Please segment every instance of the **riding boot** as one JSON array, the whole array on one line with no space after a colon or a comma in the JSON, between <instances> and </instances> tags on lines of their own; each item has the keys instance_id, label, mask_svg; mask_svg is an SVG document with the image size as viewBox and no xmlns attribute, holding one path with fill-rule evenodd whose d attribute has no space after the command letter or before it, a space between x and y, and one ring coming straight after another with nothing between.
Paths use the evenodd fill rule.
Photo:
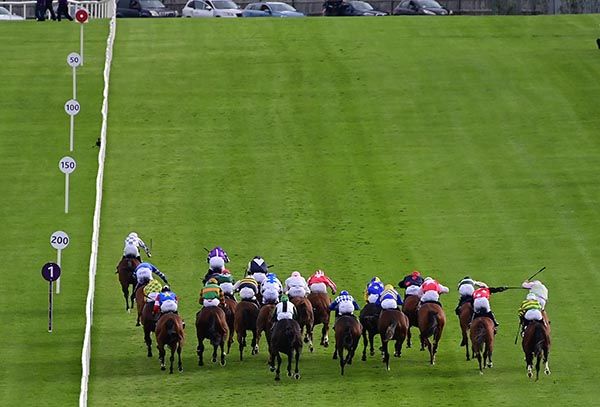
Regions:
<instances>
[{"instance_id":1,"label":"riding boot","mask_svg":"<svg viewBox=\"0 0 600 407\"><path fill-rule=\"evenodd\" d=\"M460 309L461 305L459 301L459 305L455 308L455 314L458 316L460 316Z\"/></svg>"},{"instance_id":2,"label":"riding boot","mask_svg":"<svg viewBox=\"0 0 600 407\"><path fill-rule=\"evenodd\" d=\"M491 310L489 313L489 315L492 320L494 324L494 328L496 328L500 325L499 324L496 319L494 314Z\"/></svg>"},{"instance_id":3,"label":"riding boot","mask_svg":"<svg viewBox=\"0 0 600 407\"><path fill-rule=\"evenodd\" d=\"M142 261L141 256L138 255L136 258L139 262L140 260L140 264Z\"/></svg>"}]
</instances>

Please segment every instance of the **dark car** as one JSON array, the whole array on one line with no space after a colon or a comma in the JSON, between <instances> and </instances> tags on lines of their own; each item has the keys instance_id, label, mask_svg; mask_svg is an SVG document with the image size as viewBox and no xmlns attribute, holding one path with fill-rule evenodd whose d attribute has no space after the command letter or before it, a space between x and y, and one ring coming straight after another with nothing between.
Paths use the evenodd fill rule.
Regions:
<instances>
[{"instance_id":1,"label":"dark car","mask_svg":"<svg viewBox=\"0 0 600 407\"><path fill-rule=\"evenodd\" d=\"M346 1L338 0L329 0L324 3L323 15L328 16L384 16L388 14L385 12L376 10L367 2L359 0Z\"/></svg>"},{"instance_id":2,"label":"dark car","mask_svg":"<svg viewBox=\"0 0 600 407\"><path fill-rule=\"evenodd\" d=\"M160 0L118 0L116 13L116 17L177 17L178 15L177 11L172 10L168 10Z\"/></svg>"},{"instance_id":3,"label":"dark car","mask_svg":"<svg viewBox=\"0 0 600 407\"><path fill-rule=\"evenodd\" d=\"M393 15L448 15L452 14L452 11L446 8L441 6L437 1L433 0L403 0L393 11Z\"/></svg>"}]
</instances>

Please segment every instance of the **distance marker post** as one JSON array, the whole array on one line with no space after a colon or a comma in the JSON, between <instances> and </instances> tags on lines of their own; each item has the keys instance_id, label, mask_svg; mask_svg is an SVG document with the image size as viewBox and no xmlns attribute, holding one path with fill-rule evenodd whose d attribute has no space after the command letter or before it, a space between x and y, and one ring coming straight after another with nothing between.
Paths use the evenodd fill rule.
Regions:
<instances>
[{"instance_id":1,"label":"distance marker post","mask_svg":"<svg viewBox=\"0 0 600 407\"><path fill-rule=\"evenodd\" d=\"M85 9L81 8L76 11L75 16L76 21L81 24L80 25L80 49L81 65L83 65L83 58L84 54L83 43L84 43L83 39L84 35L83 24L88 22L89 16L89 12Z\"/></svg>"},{"instance_id":2,"label":"distance marker post","mask_svg":"<svg viewBox=\"0 0 600 407\"><path fill-rule=\"evenodd\" d=\"M72 157L66 156L59 161L59 168L65 175L65 213L68 213L69 209L69 176L76 168L76 162Z\"/></svg>"},{"instance_id":3,"label":"distance marker post","mask_svg":"<svg viewBox=\"0 0 600 407\"><path fill-rule=\"evenodd\" d=\"M80 105L78 101L74 99L70 99L65 103L64 107L65 111L70 117L70 131L69 135L70 143L70 151L72 152L74 148L74 117L79 113L80 109Z\"/></svg>"},{"instance_id":4,"label":"distance marker post","mask_svg":"<svg viewBox=\"0 0 600 407\"><path fill-rule=\"evenodd\" d=\"M56 231L51 235L50 239L50 243L53 248L57 250L57 260L56 264L61 267L61 257L62 250L66 248L69 244L70 240L68 234L63 231ZM56 294L60 294L60 278L56 280Z\"/></svg>"},{"instance_id":5,"label":"distance marker post","mask_svg":"<svg viewBox=\"0 0 600 407\"><path fill-rule=\"evenodd\" d=\"M60 276L61 272L60 266L55 263L45 263L41 270L42 277L49 282L49 296L48 319L48 332L52 333L53 325L53 282L57 280Z\"/></svg>"},{"instance_id":6,"label":"distance marker post","mask_svg":"<svg viewBox=\"0 0 600 407\"><path fill-rule=\"evenodd\" d=\"M79 54L75 52L71 52L67 57L67 63L71 68L72 66L73 88L73 100L77 100L77 88L76 71L78 66L80 66L82 60L80 54Z\"/></svg>"}]
</instances>

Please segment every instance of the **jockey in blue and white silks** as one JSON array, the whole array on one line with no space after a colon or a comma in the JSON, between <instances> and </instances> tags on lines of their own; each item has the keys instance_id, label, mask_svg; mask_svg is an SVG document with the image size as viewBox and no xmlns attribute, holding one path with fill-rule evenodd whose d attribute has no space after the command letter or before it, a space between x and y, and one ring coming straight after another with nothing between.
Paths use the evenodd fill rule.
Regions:
<instances>
[{"instance_id":1,"label":"jockey in blue and white silks","mask_svg":"<svg viewBox=\"0 0 600 407\"><path fill-rule=\"evenodd\" d=\"M160 309L161 313L172 312L177 313L178 307L178 301L177 297L175 293L171 291L169 286L164 286L155 301L154 308L154 314Z\"/></svg>"},{"instance_id":2,"label":"jockey in blue and white silks","mask_svg":"<svg viewBox=\"0 0 600 407\"><path fill-rule=\"evenodd\" d=\"M137 285L135 289L137 289L141 285L153 279L152 274L155 274L163 280L165 284L169 284L168 283L166 276L152 264L147 262L143 262L137 266L134 272L134 275L137 281Z\"/></svg>"},{"instance_id":3,"label":"jockey in blue and white silks","mask_svg":"<svg viewBox=\"0 0 600 407\"><path fill-rule=\"evenodd\" d=\"M384 289L384 285L378 277L373 277L367 285L365 293L365 299L367 303L377 303L380 296Z\"/></svg>"},{"instance_id":4,"label":"jockey in blue and white silks","mask_svg":"<svg viewBox=\"0 0 600 407\"><path fill-rule=\"evenodd\" d=\"M283 289L282 285L280 281L277 277L275 273L268 273L265 278L261 285L261 293L263 300L263 304L271 303L275 303L279 302L279 297L282 293Z\"/></svg>"},{"instance_id":5,"label":"jockey in blue and white silks","mask_svg":"<svg viewBox=\"0 0 600 407\"><path fill-rule=\"evenodd\" d=\"M337 298L330 304L329 309L336 311L336 316L349 315L353 315L354 310L361 310L358 304L352 296L346 290L342 290Z\"/></svg>"},{"instance_id":6,"label":"jockey in blue and white silks","mask_svg":"<svg viewBox=\"0 0 600 407\"><path fill-rule=\"evenodd\" d=\"M387 284L384 290L381 294L379 298L377 303L384 309L398 309L399 306L403 304L401 297L391 284Z\"/></svg>"},{"instance_id":7,"label":"jockey in blue and white silks","mask_svg":"<svg viewBox=\"0 0 600 407\"><path fill-rule=\"evenodd\" d=\"M137 234L136 232L132 232L125 238L124 245L125 243L123 254L124 257L134 257L141 261L140 253L139 250L139 246L143 249L150 258L151 254L149 249L143 241Z\"/></svg>"}]
</instances>

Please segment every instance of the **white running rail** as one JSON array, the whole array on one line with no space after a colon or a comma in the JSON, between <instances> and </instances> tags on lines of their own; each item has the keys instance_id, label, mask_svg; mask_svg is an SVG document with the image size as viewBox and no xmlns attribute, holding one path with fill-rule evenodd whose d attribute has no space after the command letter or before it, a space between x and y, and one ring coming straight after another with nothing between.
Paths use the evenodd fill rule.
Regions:
<instances>
[{"instance_id":1,"label":"white running rail","mask_svg":"<svg viewBox=\"0 0 600 407\"><path fill-rule=\"evenodd\" d=\"M84 1L68 0L69 6L69 12L72 16L77 8L84 8L89 12L90 18L111 18L115 13L115 0L98 0ZM11 14L15 14L25 18L35 18L35 11L36 1L6 1L0 0L0 6L8 9ZM53 1L54 6L58 4L58 1Z\"/></svg>"},{"instance_id":2,"label":"white running rail","mask_svg":"<svg viewBox=\"0 0 600 407\"><path fill-rule=\"evenodd\" d=\"M116 33L116 17L113 6L113 14L110 20L109 34L107 40L105 64L103 77L104 81L103 100L101 112L102 116L102 121L100 137L101 142L98 157L98 171L96 181L96 196L93 223L93 227L89 268L89 281L88 292L86 302L86 325L81 357L82 371L79 403L80 407L86 407L88 396L88 384L90 372L91 338L91 331L93 319L93 310L99 239L103 184L104 167L107 139L107 127L109 84L114 42ZM111 0L114 6L115 0Z\"/></svg>"}]
</instances>

